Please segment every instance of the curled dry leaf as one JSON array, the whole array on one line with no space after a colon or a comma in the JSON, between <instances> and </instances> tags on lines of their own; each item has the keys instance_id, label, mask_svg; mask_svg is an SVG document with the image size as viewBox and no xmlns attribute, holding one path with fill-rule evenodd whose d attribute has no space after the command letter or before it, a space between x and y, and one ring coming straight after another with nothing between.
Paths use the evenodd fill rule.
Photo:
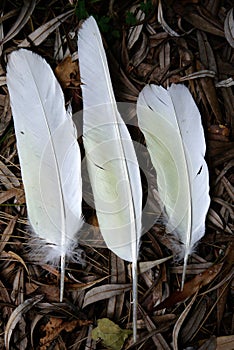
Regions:
<instances>
[{"instance_id":1,"label":"curled dry leaf","mask_svg":"<svg viewBox=\"0 0 234 350\"><path fill-rule=\"evenodd\" d=\"M202 273L197 275L196 277L186 283L185 283L184 287L182 291L176 291L174 292L167 298L161 303L154 308L154 310L160 310L165 308L169 308L180 302L181 302L192 296L193 294L198 292L200 288L201 288L209 283L218 275L222 268L223 264L221 263L212 266Z\"/></svg>"},{"instance_id":2,"label":"curled dry leaf","mask_svg":"<svg viewBox=\"0 0 234 350\"><path fill-rule=\"evenodd\" d=\"M19 181L13 172L1 161L0 162L0 182L8 189L10 189L21 186Z\"/></svg>"},{"instance_id":3,"label":"curled dry leaf","mask_svg":"<svg viewBox=\"0 0 234 350\"><path fill-rule=\"evenodd\" d=\"M229 335L231 336L225 336L217 337L217 345L216 350L233 350L234 339L234 335Z\"/></svg>"},{"instance_id":4,"label":"curled dry leaf","mask_svg":"<svg viewBox=\"0 0 234 350\"><path fill-rule=\"evenodd\" d=\"M2 43L5 43L15 37L25 25L33 12L36 5L36 0L24 0L24 4L21 9L21 11L17 19L14 23L14 24L4 38L3 37Z\"/></svg>"},{"instance_id":5,"label":"curled dry leaf","mask_svg":"<svg viewBox=\"0 0 234 350\"><path fill-rule=\"evenodd\" d=\"M144 24L140 24L135 26L130 27L127 40L128 40L127 46L129 51L137 41L139 38L142 31L143 25ZM130 10L131 13L135 13L136 11L136 20L140 22L141 21L143 21L145 17L145 13L140 9L136 6L133 6Z\"/></svg>"},{"instance_id":6,"label":"curled dry leaf","mask_svg":"<svg viewBox=\"0 0 234 350\"><path fill-rule=\"evenodd\" d=\"M162 264L172 258L172 256L170 256L168 257L152 261L140 262L139 265L139 272L140 274L145 272L161 264Z\"/></svg>"},{"instance_id":7,"label":"curled dry leaf","mask_svg":"<svg viewBox=\"0 0 234 350\"><path fill-rule=\"evenodd\" d=\"M140 63L145 59L147 55L149 50L148 39L146 35L144 34L142 34L142 39L139 47L131 58L130 63L131 64L135 67L139 66Z\"/></svg>"},{"instance_id":8,"label":"curled dry leaf","mask_svg":"<svg viewBox=\"0 0 234 350\"><path fill-rule=\"evenodd\" d=\"M94 288L87 292L84 299L83 308L90 304L94 303L101 300L108 299L114 296L119 295L130 290L132 285L130 284L112 284L108 285L104 285L97 287Z\"/></svg>"},{"instance_id":9,"label":"curled dry leaf","mask_svg":"<svg viewBox=\"0 0 234 350\"><path fill-rule=\"evenodd\" d=\"M191 6L187 6L183 7L178 1L176 4L175 2L174 8L177 13L183 17L183 19L191 24L196 28L203 31L220 37L224 37L224 33L223 29L218 20L214 19L211 15L210 12L206 10L203 6L195 7Z\"/></svg>"},{"instance_id":10,"label":"curled dry leaf","mask_svg":"<svg viewBox=\"0 0 234 350\"><path fill-rule=\"evenodd\" d=\"M89 325L92 322L85 320L80 320L64 321L60 318L50 317L49 321L46 324L42 329L45 333L46 333L44 337L40 339L40 350L46 350L48 349L48 345L52 343L60 334L63 331L69 332L73 332L74 331L76 327Z\"/></svg>"},{"instance_id":11,"label":"curled dry leaf","mask_svg":"<svg viewBox=\"0 0 234 350\"><path fill-rule=\"evenodd\" d=\"M203 92L207 100L208 101L216 119L219 124L223 124L223 117L218 100L217 94L214 83L213 79L212 79L208 77L204 77L206 78L201 78L200 81ZM199 71L202 67L203 68L200 62L198 61L196 62L197 66L197 67Z\"/></svg>"},{"instance_id":12,"label":"curled dry leaf","mask_svg":"<svg viewBox=\"0 0 234 350\"><path fill-rule=\"evenodd\" d=\"M227 88L232 86L234 85L234 81L233 78L227 78L227 79L220 81L215 84L216 87L223 87Z\"/></svg>"},{"instance_id":13,"label":"curled dry leaf","mask_svg":"<svg viewBox=\"0 0 234 350\"><path fill-rule=\"evenodd\" d=\"M29 271L27 266L25 262L19 255L12 251L7 251L9 252L2 252L2 257L6 259L7 258L9 260L14 260L20 262L23 266L28 274L29 274Z\"/></svg>"},{"instance_id":14,"label":"curled dry leaf","mask_svg":"<svg viewBox=\"0 0 234 350\"><path fill-rule=\"evenodd\" d=\"M70 86L74 86L76 87L80 85L80 81L78 65L77 61L73 62L71 56L67 56L63 61L59 63L55 69L55 72L56 76L62 87L64 89Z\"/></svg>"},{"instance_id":15,"label":"curled dry leaf","mask_svg":"<svg viewBox=\"0 0 234 350\"><path fill-rule=\"evenodd\" d=\"M59 28L56 28L55 32L55 36L54 51L54 57L56 61L62 61L64 57L62 43L62 41L60 33Z\"/></svg>"},{"instance_id":16,"label":"curled dry leaf","mask_svg":"<svg viewBox=\"0 0 234 350\"><path fill-rule=\"evenodd\" d=\"M1 236L0 243L0 254L3 251L11 236L14 230L16 224L17 218L18 217L14 217L14 218L10 220L7 226Z\"/></svg>"},{"instance_id":17,"label":"curled dry leaf","mask_svg":"<svg viewBox=\"0 0 234 350\"><path fill-rule=\"evenodd\" d=\"M200 346L198 350L217 350L216 343L216 338L215 336L211 336L211 338L207 340Z\"/></svg>"},{"instance_id":18,"label":"curled dry leaf","mask_svg":"<svg viewBox=\"0 0 234 350\"><path fill-rule=\"evenodd\" d=\"M7 316L9 318L12 312L12 308L9 305L11 304L11 300L6 287L4 285L0 279L0 298L2 304L3 304L2 312L2 316L4 320ZM7 305L4 306L4 304L5 304Z\"/></svg>"},{"instance_id":19,"label":"curled dry leaf","mask_svg":"<svg viewBox=\"0 0 234 350\"><path fill-rule=\"evenodd\" d=\"M234 48L234 26L233 11L233 7L227 14L227 15L225 19L224 26L224 30L225 36L230 45Z\"/></svg>"},{"instance_id":20,"label":"curled dry leaf","mask_svg":"<svg viewBox=\"0 0 234 350\"><path fill-rule=\"evenodd\" d=\"M162 334L158 333L159 334L155 333L157 334L152 334L152 339L155 345L156 349L160 348L161 349L166 350L170 350L170 348L168 344L166 342ZM143 320L146 327L149 332L150 333L156 330L157 330L157 328L153 321L141 307L140 308L140 312L142 315Z\"/></svg>"},{"instance_id":21,"label":"curled dry leaf","mask_svg":"<svg viewBox=\"0 0 234 350\"><path fill-rule=\"evenodd\" d=\"M44 24L38 28L27 37L29 38L24 40L20 43L19 47L28 47L31 45L31 41L35 47L39 45L57 28L67 19L75 12L73 10L69 10L69 11L60 15L55 18Z\"/></svg>"},{"instance_id":22,"label":"curled dry leaf","mask_svg":"<svg viewBox=\"0 0 234 350\"><path fill-rule=\"evenodd\" d=\"M217 74L217 66L213 50L208 40L206 33L199 31L197 31L197 38L200 57L202 64L205 68L214 73Z\"/></svg>"},{"instance_id":23,"label":"curled dry leaf","mask_svg":"<svg viewBox=\"0 0 234 350\"><path fill-rule=\"evenodd\" d=\"M178 343L178 338L179 332L183 323L196 299L197 295L197 292L193 297L189 304L186 307L178 319L174 327L173 332L172 338L173 344L173 350L179 350Z\"/></svg>"},{"instance_id":24,"label":"curled dry leaf","mask_svg":"<svg viewBox=\"0 0 234 350\"><path fill-rule=\"evenodd\" d=\"M27 300L23 303L18 306L12 313L7 323L5 330L5 334L4 338L6 350L10 350L10 342L12 333L18 323L22 317L23 314L27 312L35 305L43 299L43 296L39 295Z\"/></svg>"},{"instance_id":25,"label":"curled dry leaf","mask_svg":"<svg viewBox=\"0 0 234 350\"><path fill-rule=\"evenodd\" d=\"M207 301L205 297L204 299L199 302L196 306L194 311L190 313L190 317L189 318L184 326L181 330L181 337L183 344L186 344L193 336L198 330L207 312Z\"/></svg>"},{"instance_id":26,"label":"curled dry leaf","mask_svg":"<svg viewBox=\"0 0 234 350\"><path fill-rule=\"evenodd\" d=\"M158 5L158 22L163 26L161 27L165 30L166 34L167 32L170 36L179 37L179 34L177 33L172 29L170 27L166 22L163 15L163 11L162 4L161 0L159 0Z\"/></svg>"},{"instance_id":27,"label":"curled dry leaf","mask_svg":"<svg viewBox=\"0 0 234 350\"><path fill-rule=\"evenodd\" d=\"M113 253L111 253L111 283L115 284L120 283L118 284L122 284L126 283L126 280L125 265L123 260ZM121 295L111 297L108 301L107 311L107 315L110 319L114 318L118 321L121 315L124 304L125 297L124 293L119 294Z\"/></svg>"},{"instance_id":28,"label":"curled dry leaf","mask_svg":"<svg viewBox=\"0 0 234 350\"><path fill-rule=\"evenodd\" d=\"M8 126L10 122L11 118L11 113L9 96L8 94L6 95L0 95L0 136L2 135ZM6 78L4 77L3 77L4 79Z\"/></svg>"},{"instance_id":29,"label":"curled dry leaf","mask_svg":"<svg viewBox=\"0 0 234 350\"><path fill-rule=\"evenodd\" d=\"M0 193L0 204L4 203L10 199L14 197L18 198L19 197L20 197L25 194L24 193L22 189L17 188L14 188L10 189ZM21 204L25 203L25 198L22 203L21 201Z\"/></svg>"}]
</instances>

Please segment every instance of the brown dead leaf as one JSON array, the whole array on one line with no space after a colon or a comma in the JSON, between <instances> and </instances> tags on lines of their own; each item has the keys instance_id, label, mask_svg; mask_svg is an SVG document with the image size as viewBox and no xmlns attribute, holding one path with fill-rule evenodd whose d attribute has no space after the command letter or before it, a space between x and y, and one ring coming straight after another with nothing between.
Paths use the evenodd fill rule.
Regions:
<instances>
[{"instance_id":1,"label":"brown dead leaf","mask_svg":"<svg viewBox=\"0 0 234 350\"><path fill-rule=\"evenodd\" d=\"M217 125L211 125L208 130L211 134L214 134L223 136L228 137L230 134L230 129L228 127L221 124ZM228 142L228 139L227 140Z\"/></svg>"},{"instance_id":2,"label":"brown dead leaf","mask_svg":"<svg viewBox=\"0 0 234 350\"><path fill-rule=\"evenodd\" d=\"M24 277L25 275L23 267L22 266L18 269L13 282L13 287L11 293L11 298L15 305L19 305L23 303L24 301L24 292L23 294L24 288L24 282L25 278Z\"/></svg>"},{"instance_id":3,"label":"brown dead leaf","mask_svg":"<svg viewBox=\"0 0 234 350\"><path fill-rule=\"evenodd\" d=\"M13 172L1 161L0 162L0 182L4 185L6 189L10 189L21 186L19 181Z\"/></svg>"},{"instance_id":4,"label":"brown dead leaf","mask_svg":"<svg viewBox=\"0 0 234 350\"><path fill-rule=\"evenodd\" d=\"M73 9L67 12L62 14L43 24L33 32L24 40L20 43L19 47L29 47L33 41L33 45L36 46L40 45L46 38L68 18L73 15L74 11Z\"/></svg>"},{"instance_id":5,"label":"brown dead leaf","mask_svg":"<svg viewBox=\"0 0 234 350\"><path fill-rule=\"evenodd\" d=\"M39 295L38 295L33 298L27 300L22 304L19 305L12 313L9 319L5 328L5 335L4 337L6 350L10 350L10 342L13 330L14 330L16 326L20 321L24 313L28 312L32 307L42 300L43 296Z\"/></svg>"},{"instance_id":6,"label":"brown dead leaf","mask_svg":"<svg viewBox=\"0 0 234 350\"><path fill-rule=\"evenodd\" d=\"M206 10L203 6L184 6L179 2L175 2L174 8L177 13L182 16L182 18L198 29L217 36L224 37L224 32L222 27L219 22L211 16L210 12Z\"/></svg>"},{"instance_id":7,"label":"brown dead leaf","mask_svg":"<svg viewBox=\"0 0 234 350\"><path fill-rule=\"evenodd\" d=\"M201 78L200 80L204 95L205 95L216 118L216 119L219 124L223 124L223 118L219 103L218 101L217 94L215 86L214 81L213 79L208 77L203 77L205 78ZM199 61L197 59L196 63L198 71L199 70L203 68L203 67Z\"/></svg>"},{"instance_id":8,"label":"brown dead leaf","mask_svg":"<svg viewBox=\"0 0 234 350\"><path fill-rule=\"evenodd\" d=\"M170 350L170 348L169 346L162 335L161 333L152 335L152 340L154 343L157 350L159 345L160 343L160 349L166 350ZM149 332L152 332L157 329L157 327L154 323L153 321L141 307L139 307L144 323L144 324Z\"/></svg>"},{"instance_id":9,"label":"brown dead leaf","mask_svg":"<svg viewBox=\"0 0 234 350\"><path fill-rule=\"evenodd\" d=\"M204 298L196 305L194 310L190 313L190 317L189 318L184 326L181 331L181 338L183 342L183 344L185 344L190 340L200 327L205 316L207 312L208 306L208 301Z\"/></svg>"},{"instance_id":10,"label":"brown dead leaf","mask_svg":"<svg viewBox=\"0 0 234 350\"><path fill-rule=\"evenodd\" d=\"M173 332L172 339L173 337L173 350L179 350L178 345L178 337L180 329L186 318L195 301L197 296L198 290L197 290L196 294L195 294L190 302L186 307L182 313L179 317L174 327Z\"/></svg>"},{"instance_id":11,"label":"brown dead leaf","mask_svg":"<svg viewBox=\"0 0 234 350\"><path fill-rule=\"evenodd\" d=\"M142 31L143 25L144 24L139 24L141 25L136 25L129 28L129 31L127 39L127 47L129 51L137 41L139 38ZM140 7L135 5L131 7L130 12L134 14L135 14L136 18L137 21L141 22L145 17L145 13L139 8Z\"/></svg>"},{"instance_id":12,"label":"brown dead leaf","mask_svg":"<svg viewBox=\"0 0 234 350\"><path fill-rule=\"evenodd\" d=\"M145 59L148 53L149 48L148 41L148 37L144 34L142 34L140 43L139 47L136 48L135 52L131 58L129 64L135 67L139 66L141 62Z\"/></svg>"},{"instance_id":13,"label":"brown dead leaf","mask_svg":"<svg viewBox=\"0 0 234 350\"><path fill-rule=\"evenodd\" d=\"M225 36L230 45L234 48L234 26L233 11L233 7L227 14L224 24L224 28Z\"/></svg>"},{"instance_id":14,"label":"brown dead leaf","mask_svg":"<svg viewBox=\"0 0 234 350\"><path fill-rule=\"evenodd\" d=\"M36 5L36 0L24 0L24 3L22 7L21 6L21 11L17 19L9 31L3 39L2 42L5 43L15 37L19 32L25 25L33 12Z\"/></svg>"},{"instance_id":15,"label":"brown dead leaf","mask_svg":"<svg viewBox=\"0 0 234 350\"><path fill-rule=\"evenodd\" d=\"M201 288L211 282L219 273L223 265L221 262L220 264L214 265L202 273L197 275L196 277L186 283L185 283L184 287L182 291L176 291L174 292L167 298L161 303L154 308L154 311L172 307L176 304L185 300L193 295L193 294L198 292L200 288Z\"/></svg>"},{"instance_id":16,"label":"brown dead leaf","mask_svg":"<svg viewBox=\"0 0 234 350\"><path fill-rule=\"evenodd\" d=\"M208 40L206 33L199 31L197 31L197 37L199 52L201 62L204 67L209 70L212 71L217 74L217 66L213 50Z\"/></svg>"},{"instance_id":17,"label":"brown dead leaf","mask_svg":"<svg viewBox=\"0 0 234 350\"><path fill-rule=\"evenodd\" d=\"M11 219L8 224L1 236L0 245L0 254L3 251L13 232L17 221L17 217Z\"/></svg>"},{"instance_id":18,"label":"brown dead leaf","mask_svg":"<svg viewBox=\"0 0 234 350\"><path fill-rule=\"evenodd\" d=\"M24 197L24 192L22 189L18 188L13 188L6 191L0 192L0 204L4 203L10 199L14 197L20 198ZM21 204L25 203L25 198L24 199L24 201L20 203ZM19 204L19 203L19 201L17 199L17 204Z\"/></svg>"},{"instance_id":19,"label":"brown dead leaf","mask_svg":"<svg viewBox=\"0 0 234 350\"><path fill-rule=\"evenodd\" d=\"M65 330L66 332L70 332L74 331L75 328L81 326L85 326L89 325L92 321L82 320L64 321L60 318L50 317L49 321L47 323L42 329L46 334L43 338L40 339L40 350L47 350L48 348L54 340L55 339L59 336L62 331Z\"/></svg>"},{"instance_id":20,"label":"brown dead leaf","mask_svg":"<svg viewBox=\"0 0 234 350\"><path fill-rule=\"evenodd\" d=\"M12 312L12 308L9 305L11 304L11 300L6 287L4 285L0 279L0 296L1 304L3 304L2 315L4 320L7 316L9 320L9 318ZM3 305L6 304L6 306Z\"/></svg>"},{"instance_id":21,"label":"brown dead leaf","mask_svg":"<svg viewBox=\"0 0 234 350\"><path fill-rule=\"evenodd\" d=\"M231 336L222 336L217 338L217 345L216 350L233 350L234 339L234 335L229 335Z\"/></svg>"},{"instance_id":22,"label":"brown dead leaf","mask_svg":"<svg viewBox=\"0 0 234 350\"><path fill-rule=\"evenodd\" d=\"M119 295L130 290L132 286L131 284L111 284L109 285L104 285L97 287L94 288L87 292L84 299L83 308L84 308L88 305L96 302L102 300L111 298L111 297Z\"/></svg>"},{"instance_id":23,"label":"brown dead leaf","mask_svg":"<svg viewBox=\"0 0 234 350\"><path fill-rule=\"evenodd\" d=\"M79 70L77 61L73 62L71 56L67 56L63 61L59 63L55 69L55 73L57 78L61 85L64 89L70 86L73 86L78 87L80 84Z\"/></svg>"},{"instance_id":24,"label":"brown dead leaf","mask_svg":"<svg viewBox=\"0 0 234 350\"><path fill-rule=\"evenodd\" d=\"M9 252L2 252L2 257L4 258L8 258L6 259L17 261L21 263L25 269L28 274L29 274L29 271L27 265L23 259L19 255L12 251L7 251Z\"/></svg>"},{"instance_id":25,"label":"brown dead leaf","mask_svg":"<svg viewBox=\"0 0 234 350\"><path fill-rule=\"evenodd\" d=\"M111 283L115 284L117 283L122 284L126 283L126 279L125 266L124 261L117 256L113 253L111 253ZM111 297L108 301L107 312L107 317L111 319L113 318L117 321L118 321L121 315L123 309L125 297L124 293L120 294L121 295Z\"/></svg>"},{"instance_id":26,"label":"brown dead leaf","mask_svg":"<svg viewBox=\"0 0 234 350\"><path fill-rule=\"evenodd\" d=\"M52 285L42 284L44 285L40 285L38 291L39 289L39 293L44 295L47 301L52 302L58 302L59 300L59 295L60 291L59 290L59 286L57 285Z\"/></svg>"},{"instance_id":27,"label":"brown dead leaf","mask_svg":"<svg viewBox=\"0 0 234 350\"><path fill-rule=\"evenodd\" d=\"M8 94L6 95L0 95L0 136L2 135L8 126L10 122L11 118L11 113L9 96Z\"/></svg>"}]
</instances>

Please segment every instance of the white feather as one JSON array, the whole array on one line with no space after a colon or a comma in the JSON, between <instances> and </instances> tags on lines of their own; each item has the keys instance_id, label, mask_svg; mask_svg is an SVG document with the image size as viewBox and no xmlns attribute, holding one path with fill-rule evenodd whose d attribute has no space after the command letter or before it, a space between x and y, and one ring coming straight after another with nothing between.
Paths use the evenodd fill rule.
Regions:
<instances>
[{"instance_id":1,"label":"white feather","mask_svg":"<svg viewBox=\"0 0 234 350\"><path fill-rule=\"evenodd\" d=\"M11 53L7 69L7 82L10 95L11 106L13 115L17 146L26 198L28 217L33 230L44 242L40 248L32 250L32 254L36 253L40 255L43 262L53 262L61 258L61 283L60 296L62 299L65 268L65 255L72 256L74 247L77 242L75 238L82 224L81 203L82 198L81 165L80 152L76 137L76 130L70 115L65 109L63 93L49 65L40 56L23 49Z\"/></svg>"},{"instance_id":2,"label":"white feather","mask_svg":"<svg viewBox=\"0 0 234 350\"><path fill-rule=\"evenodd\" d=\"M78 55L81 75L84 117L84 125L83 132L88 171L94 196L95 205L101 233L109 249L123 259L132 262L133 280L133 320L134 340L136 336L137 278L137 262L141 232L142 189L138 164L133 144L129 133L118 111L112 87L107 61L100 34L95 20L91 17L84 22L79 32L78 41Z\"/></svg>"},{"instance_id":3,"label":"white feather","mask_svg":"<svg viewBox=\"0 0 234 350\"><path fill-rule=\"evenodd\" d=\"M205 230L205 219L210 204L208 171L206 163L204 159L205 151L205 142L203 128L201 122L201 117L196 105L188 89L183 85L172 85L167 91L162 87L154 85L147 85L140 93L137 104L137 113L140 128L144 134L151 159L157 173L157 179L159 194L164 205L168 216L167 230L176 234L180 243L180 258L184 258L184 271L182 279L182 285L183 287L188 256L192 251L195 244L204 234Z\"/></svg>"}]
</instances>

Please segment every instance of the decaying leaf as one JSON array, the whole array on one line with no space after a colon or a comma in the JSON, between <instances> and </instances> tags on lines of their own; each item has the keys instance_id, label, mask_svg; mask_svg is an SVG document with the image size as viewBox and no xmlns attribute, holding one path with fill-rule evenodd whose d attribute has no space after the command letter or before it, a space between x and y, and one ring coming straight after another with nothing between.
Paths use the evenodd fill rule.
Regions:
<instances>
[{"instance_id":1,"label":"decaying leaf","mask_svg":"<svg viewBox=\"0 0 234 350\"><path fill-rule=\"evenodd\" d=\"M152 261L140 262L139 265L139 273L143 273L154 267L164 263L165 262L172 258L172 256L170 256L168 257Z\"/></svg>"},{"instance_id":2,"label":"decaying leaf","mask_svg":"<svg viewBox=\"0 0 234 350\"><path fill-rule=\"evenodd\" d=\"M160 333L156 332L156 334L152 334L152 339L156 348L157 349L170 350L170 348L163 336ZM149 332L151 333L155 331L157 331L158 328L152 320L142 308L140 306L140 311L142 315L144 323L144 324ZM158 326L160 324L161 326L160 322L158 322ZM176 317L173 315L170 316L174 317L172 316Z\"/></svg>"},{"instance_id":3,"label":"decaying leaf","mask_svg":"<svg viewBox=\"0 0 234 350\"><path fill-rule=\"evenodd\" d=\"M1 236L0 243L0 254L3 251L12 234L16 224L17 218L16 216L15 218L11 219L8 224Z\"/></svg>"},{"instance_id":4,"label":"decaying leaf","mask_svg":"<svg viewBox=\"0 0 234 350\"><path fill-rule=\"evenodd\" d=\"M234 24L233 11L233 7L227 14L226 19L225 17L224 28L225 36L230 45L234 48Z\"/></svg>"},{"instance_id":5,"label":"decaying leaf","mask_svg":"<svg viewBox=\"0 0 234 350\"><path fill-rule=\"evenodd\" d=\"M10 342L12 334L13 331L18 323L22 317L23 314L27 312L35 305L44 298L42 297L44 296L38 295L34 297L25 301L16 308L12 313L7 323L5 330L5 335L4 337L6 350L10 350Z\"/></svg>"},{"instance_id":6,"label":"decaying leaf","mask_svg":"<svg viewBox=\"0 0 234 350\"><path fill-rule=\"evenodd\" d=\"M195 294L190 302L186 307L178 319L174 327L173 332L172 339L173 337L173 349L175 350L179 350L178 345L178 336L180 329L194 302L196 300L197 294Z\"/></svg>"},{"instance_id":7,"label":"decaying leaf","mask_svg":"<svg viewBox=\"0 0 234 350\"><path fill-rule=\"evenodd\" d=\"M171 36L179 37L178 36L180 35L177 33L172 29L170 27L166 22L163 15L163 11L162 4L161 0L159 0L158 3L158 21L162 26L165 31Z\"/></svg>"},{"instance_id":8,"label":"decaying leaf","mask_svg":"<svg viewBox=\"0 0 234 350\"><path fill-rule=\"evenodd\" d=\"M92 332L92 338L95 340L101 339L103 343L103 345L107 347L112 350L121 350L125 341L132 332L131 330L124 330L122 329L117 325L113 322L106 318L104 318L97 321L98 325Z\"/></svg>"},{"instance_id":9,"label":"decaying leaf","mask_svg":"<svg viewBox=\"0 0 234 350\"><path fill-rule=\"evenodd\" d=\"M112 297L128 291L131 289L131 284L112 284L108 285L103 285L92 289L86 293L83 305L83 308L90 304L94 303L101 300L108 299Z\"/></svg>"},{"instance_id":10,"label":"decaying leaf","mask_svg":"<svg viewBox=\"0 0 234 350\"><path fill-rule=\"evenodd\" d=\"M21 9L21 11L17 19L14 24L6 35L3 39L2 42L5 43L15 37L23 27L24 27L32 13L36 5L36 0L24 0L24 4Z\"/></svg>"},{"instance_id":11,"label":"decaying leaf","mask_svg":"<svg viewBox=\"0 0 234 350\"><path fill-rule=\"evenodd\" d=\"M74 320L65 322L60 318L50 317L49 321L46 324L43 328L44 333L45 331L45 335L44 337L40 339L40 350L47 350L50 344L59 336L62 331L70 332L74 331L75 328L79 326L85 325L86 326L90 324L90 321L84 320Z\"/></svg>"},{"instance_id":12,"label":"decaying leaf","mask_svg":"<svg viewBox=\"0 0 234 350\"><path fill-rule=\"evenodd\" d=\"M59 63L55 69L55 73L57 78L61 85L64 89L70 86L76 86L76 87L80 85L79 72L77 61L73 62L71 56L67 56L63 61Z\"/></svg>"},{"instance_id":13,"label":"decaying leaf","mask_svg":"<svg viewBox=\"0 0 234 350\"><path fill-rule=\"evenodd\" d=\"M8 126L10 122L11 118L11 113L9 96L8 94L6 95L0 95L0 136L2 135ZM1 77L4 78L6 77Z\"/></svg>"},{"instance_id":14,"label":"decaying leaf","mask_svg":"<svg viewBox=\"0 0 234 350\"><path fill-rule=\"evenodd\" d=\"M126 283L126 279L125 266L124 261L117 256L113 253L111 253L111 283L116 284L122 284ZM112 297L108 299L107 314L108 318L114 318L118 321L122 313L123 308L124 304L125 295L126 294L122 293L120 294Z\"/></svg>"},{"instance_id":15,"label":"decaying leaf","mask_svg":"<svg viewBox=\"0 0 234 350\"><path fill-rule=\"evenodd\" d=\"M128 41L127 46L129 50L130 50L139 38L140 35L143 27L143 24L141 24L134 26L130 27L128 35ZM135 13L136 11L136 19L137 21L141 21L144 20L145 16L145 13L140 9L136 6L133 6L130 10L131 13Z\"/></svg>"},{"instance_id":16,"label":"decaying leaf","mask_svg":"<svg viewBox=\"0 0 234 350\"><path fill-rule=\"evenodd\" d=\"M220 271L223 265L221 262L220 264L214 265L202 273L197 275L196 277L185 283L184 287L182 291L176 291L174 292L167 298L161 303L155 307L155 310L160 310L164 308L168 308L173 306L176 304L185 300L189 297L198 292L199 289L204 286L211 282L218 274Z\"/></svg>"},{"instance_id":17,"label":"decaying leaf","mask_svg":"<svg viewBox=\"0 0 234 350\"><path fill-rule=\"evenodd\" d=\"M19 181L12 171L1 161L0 162L0 181L7 189L11 189L15 187L19 187L20 186L20 182Z\"/></svg>"},{"instance_id":18,"label":"decaying leaf","mask_svg":"<svg viewBox=\"0 0 234 350\"><path fill-rule=\"evenodd\" d=\"M231 336L221 336L217 338L217 345L216 350L233 350L234 339L234 335L229 335Z\"/></svg>"},{"instance_id":19,"label":"decaying leaf","mask_svg":"<svg viewBox=\"0 0 234 350\"><path fill-rule=\"evenodd\" d=\"M38 28L28 36L28 38L24 40L20 43L19 47L29 47L31 44L31 42L36 46L40 45L55 29L59 27L62 22L63 22L73 14L73 10L69 10L68 12L64 13L63 13L55 18L44 24Z\"/></svg>"}]
</instances>

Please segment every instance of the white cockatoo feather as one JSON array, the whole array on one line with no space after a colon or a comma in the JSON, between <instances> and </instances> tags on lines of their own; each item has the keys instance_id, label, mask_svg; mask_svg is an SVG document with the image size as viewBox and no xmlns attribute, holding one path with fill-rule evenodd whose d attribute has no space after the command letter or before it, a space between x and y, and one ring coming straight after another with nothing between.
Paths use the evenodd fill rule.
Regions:
<instances>
[{"instance_id":1,"label":"white cockatoo feather","mask_svg":"<svg viewBox=\"0 0 234 350\"><path fill-rule=\"evenodd\" d=\"M173 85L167 90L160 86L152 85L148 85L144 87L139 96L137 104L137 111L139 126L143 132L153 165L156 170L159 195L164 206L168 217L167 226L167 230L174 233L178 238L180 250L180 258L184 258L184 271L182 279L182 285L183 287L188 256L192 251L196 242L204 235L205 229L205 219L210 204L208 168L204 158L206 148L203 128L199 111L188 89L183 85Z\"/></svg>"},{"instance_id":2,"label":"white cockatoo feather","mask_svg":"<svg viewBox=\"0 0 234 350\"><path fill-rule=\"evenodd\" d=\"M83 24L78 34L78 52L83 102L83 138L89 176L94 196L94 199L100 230L107 246L111 250L121 258L132 263L133 295L133 321L134 339L136 338L137 284L137 263L141 233L142 191L139 167L133 144L129 132L118 111L114 95L106 57L98 27L93 17L89 17Z\"/></svg>"},{"instance_id":3,"label":"white cockatoo feather","mask_svg":"<svg viewBox=\"0 0 234 350\"><path fill-rule=\"evenodd\" d=\"M65 267L65 255L72 256L74 247L77 243L76 236L82 224L82 214L81 210L82 196L81 163L80 150L77 142L76 131L70 113L66 112L63 92L50 67L40 56L24 49L14 51L10 56L7 68L7 83L9 91L19 158L26 199L28 218L31 226L37 237L44 240L39 247L32 248L32 255L44 262L52 262L61 259L61 299L63 294L63 290Z\"/></svg>"}]
</instances>

